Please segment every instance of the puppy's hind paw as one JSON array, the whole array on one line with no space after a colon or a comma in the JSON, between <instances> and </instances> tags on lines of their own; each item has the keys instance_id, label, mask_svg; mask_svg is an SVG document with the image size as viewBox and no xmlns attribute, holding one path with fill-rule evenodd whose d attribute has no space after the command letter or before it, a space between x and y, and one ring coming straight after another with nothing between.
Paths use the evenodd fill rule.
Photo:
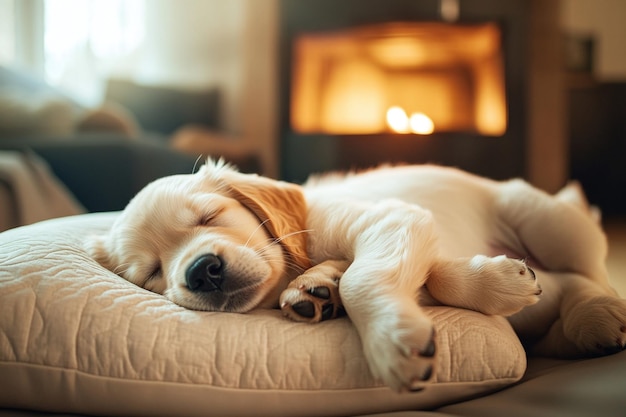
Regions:
<instances>
[{"instance_id":1,"label":"puppy's hind paw","mask_svg":"<svg viewBox=\"0 0 626 417\"><path fill-rule=\"evenodd\" d=\"M470 264L477 269L481 281L485 286L481 295L482 302L477 310L486 314L508 316L515 314L527 306L537 303L542 292L535 272L523 261L503 256L489 257L478 255L471 259Z\"/></svg>"},{"instance_id":2,"label":"puppy's hind paw","mask_svg":"<svg viewBox=\"0 0 626 417\"><path fill-rule=\"evenodd\" d=\"M574 343L583 356L601 356L616 353L626 349L626 300L611 296L598 296L577 304L567 316L563 318L564 322L564 335Z\"/></svg>"}]
</instances>

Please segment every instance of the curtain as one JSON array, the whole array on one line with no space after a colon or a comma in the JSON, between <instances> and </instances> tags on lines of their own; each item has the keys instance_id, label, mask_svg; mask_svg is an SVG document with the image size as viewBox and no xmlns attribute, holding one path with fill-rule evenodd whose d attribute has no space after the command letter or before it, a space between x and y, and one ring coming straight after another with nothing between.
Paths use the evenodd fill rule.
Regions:
<instances>
[{"instance_id":1,"label":"curtain","mask_svg":"<svg viewBox=\"0 0 626 417\"><path fill-rule=\"evenodd\" d=\"M44 0L44 64L46 81L62 88L84 103L94 105L100 102L103 96L105 81L110 75L127 71L137 59L145 35L144 14L144 0Z\"/></svg>"},{"instance_id":2,"label":"curtain","mask_svg":"<svg viewBox=\"0 0 626 417\"><path fill-rule=\"evenodd\" d=\"M52 85L61 89L86 105L98 105L103 96L106 79L113 74L125 74L138 58L145 36L145 0L0 0L0 65L13 67L39 75Z\"/></svg>"}]
</instances>

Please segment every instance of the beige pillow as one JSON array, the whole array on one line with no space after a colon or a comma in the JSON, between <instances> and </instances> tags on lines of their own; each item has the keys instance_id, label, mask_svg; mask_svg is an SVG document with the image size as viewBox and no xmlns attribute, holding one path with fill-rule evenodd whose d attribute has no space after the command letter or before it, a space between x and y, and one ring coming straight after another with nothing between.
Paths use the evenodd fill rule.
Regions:
<instances>
[{"instance_id":1,"label":"beige pillow","mask_svg":"<svg viewBox=\"0 0 626 417\"><path fill-rule=\"evenodd\" d=\"M49 221L0 233L0 407L104 415L159 415L163 416L248 415L262 416L345 415L431 408L497 390L520 379L526 367L525 352L505 319L447 307L429 309L438 331L437 381L423 391L415 394L397 394L372 379L362 354L358 337L348 318L312 325L290 322L277 311L258 311L248 315L187 311L161 296L134 286L96 264L81 247L86 235L106 229L116 214L90 214Z\"/></svg>"}]
</instances>

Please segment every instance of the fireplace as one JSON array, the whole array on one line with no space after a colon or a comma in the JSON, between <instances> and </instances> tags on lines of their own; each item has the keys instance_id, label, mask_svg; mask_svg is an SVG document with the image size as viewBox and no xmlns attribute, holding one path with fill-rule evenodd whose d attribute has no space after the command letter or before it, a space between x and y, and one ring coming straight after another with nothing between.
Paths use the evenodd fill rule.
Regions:
<instances>
[{"instance_id":1,"label":"fireplace","mask_svg":"<svg viewBox=\"0 0 626 417\"><path fill-rule=\"evenodd\" d=\"M306 134L324 133L334 135L385 134L430 134L435 132L452 132L477 133L488 136L502 136L506 131L506 104L504 86L504 72L500 28L493 22L469 25L434 22L392 22L352 27L343 30L299 35L293 42L293 57L291 70L290 125L295 132Z\"/></svg>"},{"instance_id":2,"label":"fireplace","mask_svg":"<svg viewBox=\"0 0 626 417\"><path fill-rule=\"evenodd\" d=\"M281 177L291 181L302 181L311 173L332 170L361 169L384 163L435 163L459 167L483 175L499 179L525 175L528 133L527 114L528 67L527 59L529 23L527 1L472 0L281 0L280 5L280 143Z\"/></svg>"}]
</instances>

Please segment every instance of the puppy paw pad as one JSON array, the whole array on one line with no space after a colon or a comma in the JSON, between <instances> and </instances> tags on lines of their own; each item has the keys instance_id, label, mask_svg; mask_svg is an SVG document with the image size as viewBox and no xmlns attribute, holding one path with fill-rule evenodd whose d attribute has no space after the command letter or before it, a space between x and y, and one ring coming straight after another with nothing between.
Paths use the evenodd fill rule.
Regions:
<instances>
[{"instance_id":1,"label":"puppy paw pad","mask_svg":"<svg viewBox=\"0 0 626 417\"><path fill-rule=\"evenodd\" d=\"M436 352L436 348L434 336L433 337L429 343L419 354L419 356L423 357L430 358L434 357Z\"/></svg>"},{"instance_id":2,"label":"puppy paw pad","mask_svg":"<svg viewBox=\"0 0 626 417\"><path fill-rule=\"evenodd\" d=\"M329 288L324 286L319 286L321 287L316 287L308 289L308 292L315 297L327 300L331 298L331 292Z\"/></svg>"},{"instance_id":3,"label":"puppy paw pad","mask_svg":"<svg viewBox=\"0 0 626 417\"><path fill-rule=\"evenodd\" d=\"M294 312L303 317L308 318L313 318L316 312L315 310L315 306L312 302L308 301L301 301L291 306Z\"/></svg>"},{"instance_id":4,"label":"puppy paw pad","mask_svg":"<svg viewBox=\"0 0 626 417\"><path fill-rule=\"evenodd\" d=\"M431 365L427 367L427 368L424 372L424 373L421 377L422 381L425 381L430 380L433 374L433 366Z\"/></svg>"},{"instance_id":5,"label":"puppy paw pad","mask_svg":"<svg viewBox=\"0 0 626 417\"><path fill-rule=\"evenodd\" d=\"M604 346L598 343L596 346L597 351L604 355L610 355L621 352L622 351L626 349L626 347L622 342L618 340L615 345L611 346Z\"/></svg>"},{"instance_id":6,"label":"puppy paw pad","mask_svg":"<svg viewBox=\"0 0 626 417\"><path fill-rule=\"evenodd\" d=\"M306 285L297 285L286 289L281 295L280 299L282 312L289 318L296 321L314 323L331 319L345 315L345 311L341 304L337 286L321 285L308 286Z\"/></svg>"}]
</instances>

